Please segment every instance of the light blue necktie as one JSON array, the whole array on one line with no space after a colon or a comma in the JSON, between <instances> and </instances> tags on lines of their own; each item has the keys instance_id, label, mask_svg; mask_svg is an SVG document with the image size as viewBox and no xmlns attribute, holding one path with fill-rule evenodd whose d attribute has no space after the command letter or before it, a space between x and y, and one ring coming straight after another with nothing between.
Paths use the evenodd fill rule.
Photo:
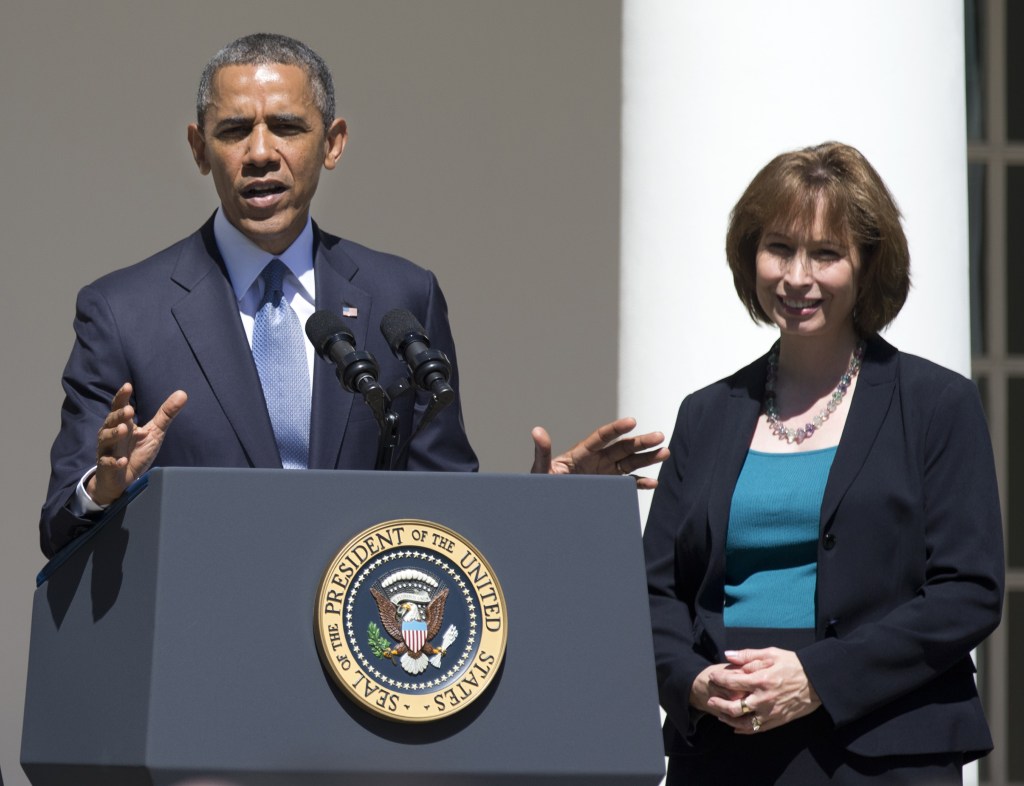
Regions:
<instances>
[{"instance_id":1,"label":"light blue necktie","mask_svg":"<svg viewBox=\"0 0 1024 786\"><path fill-rule=\"evenodd\" d=\"M303 333L297 316L283 295L283 279L288 270L281 260L275 258L263 270L260 277L264 282L264 294L254 320L252 343L252 351L259 376L283 467L290 469L305 469L308 465L309 429L311 406L311 393Z\"/></svg>"}]
</instances>

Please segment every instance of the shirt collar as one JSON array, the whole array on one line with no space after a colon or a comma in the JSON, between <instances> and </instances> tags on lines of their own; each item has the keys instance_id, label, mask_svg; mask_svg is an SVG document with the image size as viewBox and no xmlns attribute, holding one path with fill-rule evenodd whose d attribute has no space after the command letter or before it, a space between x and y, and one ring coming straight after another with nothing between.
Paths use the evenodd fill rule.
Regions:
<instances>
[{"instance_id":1,"label":"shirt collar","mask_svg":"<svg viewBox=\"0 0 1024 786\"><path fill-rule=\"evenodd\" d=\"M214 218L214 234L217 246L223 259L237 300L241 301L267 264L274 258L280 259L298 279L306 297L310 302L314 302L313 248L314 242L311 218L307 216L306 225L293 243L281 254L273 255L261 249L227 220L219 207Z\"/></svg>"}]
</instances>

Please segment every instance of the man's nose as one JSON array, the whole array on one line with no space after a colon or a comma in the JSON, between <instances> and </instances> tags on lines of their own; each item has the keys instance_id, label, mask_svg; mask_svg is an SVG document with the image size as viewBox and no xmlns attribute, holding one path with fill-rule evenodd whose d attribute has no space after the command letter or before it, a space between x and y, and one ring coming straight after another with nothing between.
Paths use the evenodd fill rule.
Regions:
<instances>
[{"instance_id":1,"label":"man's nose","mask_svg":"<svg viewBox=\"0 0 1024 786\"><path fill-rule=\"evenodd\" d=\"M249 137L248 157L249 162L255 165L264 165L274 160L277 156L276 143L276 138L265 125L255 125Z\"/></svg>"}]
</instances>

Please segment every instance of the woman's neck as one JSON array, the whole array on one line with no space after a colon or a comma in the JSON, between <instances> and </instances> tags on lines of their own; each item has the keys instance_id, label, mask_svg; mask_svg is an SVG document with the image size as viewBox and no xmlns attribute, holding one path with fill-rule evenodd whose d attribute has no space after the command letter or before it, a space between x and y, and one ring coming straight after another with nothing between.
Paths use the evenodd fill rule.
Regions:
<instances>
[{"instance_id":1,"label":"woman's neck","mask_svg":"<svg viewBox=\"0 0 1024 786\"><path fill-rule=\"evenodd\" d=\"M833 387L849 367L850 359L860 339L852 328L834 336L816 336L812 337L783 334L780 339L778 367L778 377L790 386L795 386L805 390L816 390Z\"/></svg>"}]
</instances>

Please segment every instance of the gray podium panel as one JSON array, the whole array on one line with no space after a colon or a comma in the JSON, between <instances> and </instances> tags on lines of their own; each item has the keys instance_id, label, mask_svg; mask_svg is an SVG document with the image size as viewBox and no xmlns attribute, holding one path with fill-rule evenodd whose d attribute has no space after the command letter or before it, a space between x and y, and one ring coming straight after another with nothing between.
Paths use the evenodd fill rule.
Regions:
<instances>
[{"instance_id":1,"label":"gray podium panel","mask_svg":"<svg viewBox=\"0 0 1024 786\"><path fill-rule=\"evenodd\" d=\"M148 488L35 592L21 764L34 785L117 786L124 784L211 786L324 786L379 783L398 778L417 784L658 784L664 769L636 493L630 479L439 473L397 473L260 470L168 469L154 471ZM315 595L331 559L352 536L377 523L400 518L428 519L467 537L486 557L502 585L508 608L508 643L502 671L487 693L456 715L431 723L403 724L371 716L340 692L320 663L314 637Z\"/></svg>"}]
</instances>

